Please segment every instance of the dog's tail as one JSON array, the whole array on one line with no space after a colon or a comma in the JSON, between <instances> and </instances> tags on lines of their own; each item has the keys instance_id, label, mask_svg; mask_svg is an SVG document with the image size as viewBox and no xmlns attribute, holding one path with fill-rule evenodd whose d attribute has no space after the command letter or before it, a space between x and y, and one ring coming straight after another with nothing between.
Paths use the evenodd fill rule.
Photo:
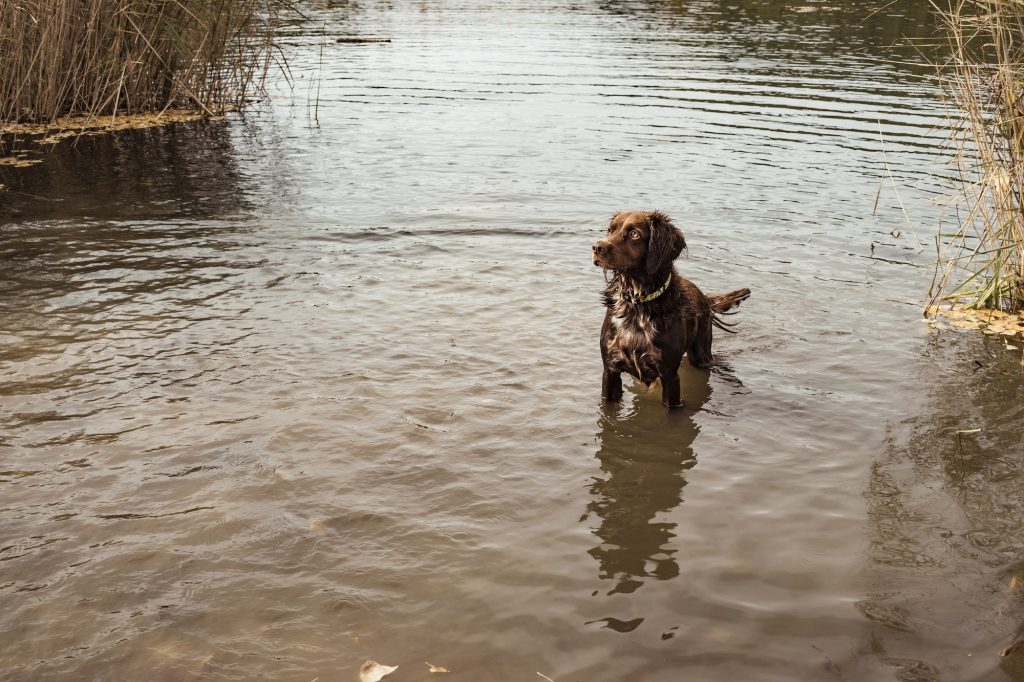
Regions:
<instances>
[{"instance_id":1,"label":"dog's tail","mask_svg":"<svg viewBox=\"0 0 1024 682\"><path fill-rule=\"evenodd\" d=\"M712 309L715 313L724 314L728 313L732 308L736 307L750 296L751 292L748 288L742 288L723 294L712 295L708 296Z\"/></svg>"},{"instance_id":2,"label":"dog's tail","mask_svg":"<svg viewBox=\"0 0 1024 682\"><path fill-rule=\"evenodd\" d=\"M741 302L747 299L750 295L750 290L746 288L742 288L724 294L710 295L708 298L713 313L712 318L713 325L723 331L731 333L736 333L731 327L735 326L735 323L727 323L720 319L719 315L731 315L738 311L734 310Z\"/></svg>"}]
</instances>

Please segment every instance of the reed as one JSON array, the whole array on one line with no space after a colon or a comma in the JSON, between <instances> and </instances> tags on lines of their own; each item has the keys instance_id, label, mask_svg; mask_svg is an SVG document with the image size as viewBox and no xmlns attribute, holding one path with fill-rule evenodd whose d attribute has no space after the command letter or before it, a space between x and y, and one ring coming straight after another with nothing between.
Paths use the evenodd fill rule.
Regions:
<instances>
[{"instance_id":1,"label":"reed","mask_svg":"<svg viewBox=\"0 0 1024 682\"><path fill-rule=\"evenodd\" d=\"M940 76L945 94L953 104L949 135L959 179L955 207L957 228L936 237L939 255L930 294L931 304L947 301L971 308L995 309L1015 313L1024 308L1024 149L1024 4L1019 0L938 0L949 4L935 5L947 30L950 59L940 67Z\"/></svg>"},{"instance_id":2,"label":"reed","mask_svg":"<svg viewBox=\"0 0 1024 682\"><path fill-rule=\"evenodd\" d=\"M68 114L119 115L174 108L190 108L214 115L239 106L261 88L270 62L273 30L280 5L272 0L0 0L0 124L36 122L51 123Z\"/></svg>"}]
</instances>

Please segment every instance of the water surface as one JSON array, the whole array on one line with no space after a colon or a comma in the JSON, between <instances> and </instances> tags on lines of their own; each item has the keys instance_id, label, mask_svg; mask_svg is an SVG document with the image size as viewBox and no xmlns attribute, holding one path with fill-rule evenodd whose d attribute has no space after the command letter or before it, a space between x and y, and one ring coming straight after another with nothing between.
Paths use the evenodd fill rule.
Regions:
<instances>
[{"instance_id":1,"label":"water surface","mask_svg":"<svg viewBox=\"0 0 1024 682\"><path fill-rule=\"evenodd\" d=\"M719 2L430 2L325 3L284 35L292 81L272 87L270 101L230 120L61 143L36 167L2 170L0 202L0 661L8 679L350 680L366 658L401 667L388 681L432 679L424 661L448 667L453 680L738 680L1003 680L1024 678L1015 658L997 656L1021 627L1021 353L996 340L929 330L919 317L944 193L943 106L912 42L931 40L933 19L915 3ZM642 385L613 407L600 402L600 273L588 251L614 210L656 207L676 218L691 247L679 269L708 292L750 286L738 335L715 339L723 365L712 373L683 369L685 409L668 413ZM390 44L335 44L336 35L386 35Z\"/></svg>"}]
</instances>

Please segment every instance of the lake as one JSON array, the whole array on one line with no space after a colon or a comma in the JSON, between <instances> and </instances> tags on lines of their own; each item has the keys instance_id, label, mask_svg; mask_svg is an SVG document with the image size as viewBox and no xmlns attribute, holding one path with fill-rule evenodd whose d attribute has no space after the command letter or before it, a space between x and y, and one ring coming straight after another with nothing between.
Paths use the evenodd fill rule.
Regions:
<instances>
[{"instance_id":1,"label":"lake","mask_svg":"<svg viewBox=\"0 0 1024 682\"><path fill-rule=\"evenodd\" d=\"M62 142L33 167L0 170L0 678L15 680L353 680L367 658L398 667L391 680L583 681L1024 680L1019 657L998 654L1024 630L1024 466L1021 343L928 327L922 317L940 226L954 224L944 133L947 113L926 58L936 25L926 4L760 0L367 2L322 2L281 32L287 75L274 78L265 101L227 119ZM599 343L604 279L589 252L616 210L653 208L666 211L685 232L690 252L676 267L708 293L749 286L736 334L716 336L716 370L682 369L684 409L667 412L655 391L627 382L622 404L602 405ZM383 36L391 43L335 43L338 36Z\"/></svg>"}]
</instances>

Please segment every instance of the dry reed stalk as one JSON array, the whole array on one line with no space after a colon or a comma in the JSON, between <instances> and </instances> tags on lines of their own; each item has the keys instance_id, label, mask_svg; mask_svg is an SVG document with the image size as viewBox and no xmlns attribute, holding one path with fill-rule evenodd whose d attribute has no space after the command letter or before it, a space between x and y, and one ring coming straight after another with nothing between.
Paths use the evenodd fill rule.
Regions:
<instances>
[{"instance_id":1,"label":"dry reed stalk","mask_svg":"<svg viewBox=\"0 0 1024 682\"><path fill-rule=\"evenodd\" d=\"M114 115L186 107L219 114L239 106L261 89L268 69L274 28L280 9L286 6L281 0L0 0L0 124L27 122L51 123L68 114Z\"/></svg>"},{"instance_id":2,"label":"dry reed stalk","mask_svg":"<svg viewBox=\"0 0 1024 682\"><path fill-rule=\"evenodd\" d=\"M929 297L932 305L946 300L972 308L986 308L1017 312L1024 308L1024 103L1024 3L1019 0L946 0L949 4L936 7L945 24L949 38L950 58L939 70L945 93L956 107L951 116L950 139L960 180L956 205L958 230L937 235L939 257Z\"/></svg>"}]
</instances>

